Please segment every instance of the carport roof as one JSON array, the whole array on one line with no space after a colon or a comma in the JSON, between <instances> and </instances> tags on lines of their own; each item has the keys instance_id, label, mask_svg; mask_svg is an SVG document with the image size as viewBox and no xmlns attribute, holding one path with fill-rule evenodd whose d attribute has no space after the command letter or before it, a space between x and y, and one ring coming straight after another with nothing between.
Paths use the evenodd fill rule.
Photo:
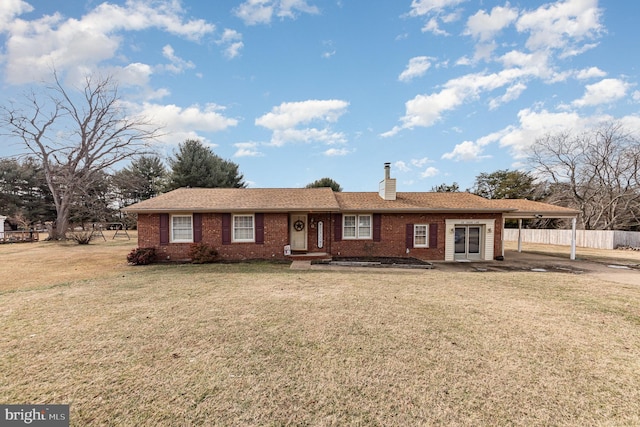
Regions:
<instances>
[{"instance_id":1,"label":"carport roof","mask_svg":"<svg viewBox=\"0 0 640 427\"><path fill-rule=\"evenodd\" d=\"M505 209L504 214L504 218L520 218L524 219L529 218L575 218L580 213L577 210L558 206L546 203L522 199L495 199L489 201L499 208ZM508 212L507 209L513 209Z\"/></svg>"}]
</instances>

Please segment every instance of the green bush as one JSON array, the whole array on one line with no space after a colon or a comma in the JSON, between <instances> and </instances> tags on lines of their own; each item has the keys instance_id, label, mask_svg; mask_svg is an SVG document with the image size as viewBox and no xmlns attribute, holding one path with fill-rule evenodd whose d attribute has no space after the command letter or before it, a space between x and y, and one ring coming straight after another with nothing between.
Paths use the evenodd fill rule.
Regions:
<instances>
[{"instance_id":1,"label":"green bush","mask_svg":"<svg viewBox=\"0 0 640 427\"><path fill-rule=\"evenodd\" d=\"M206 243L194 243L190 245L189 255L192 263L197 264L211 263L215 262L218 256L217 250L210 245Z\"/></svg>"},{"instance_id":2,"label":"green bush","mask_svg":"<svg viewBox=\"0 0 640 427\"><path fill-rule=\"evenodd\" d=\"M136 265L147 265L156 262L156 253L155 248L151 247L147 248L137 248L132 250L127 256L127 260L129 264Z\"/></svg>"}]
</instances>

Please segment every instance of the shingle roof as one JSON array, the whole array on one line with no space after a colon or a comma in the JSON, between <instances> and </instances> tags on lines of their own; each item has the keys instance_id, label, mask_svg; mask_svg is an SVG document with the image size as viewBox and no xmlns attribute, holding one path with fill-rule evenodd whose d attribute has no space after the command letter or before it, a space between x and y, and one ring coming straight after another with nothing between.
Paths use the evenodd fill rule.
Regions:
<instances>
[{"instance_id":1,"label":"shingle roof","mask_svg":"<svg viewBox=\"0 0 640 427\"><path fill-rule=\"evenodd\" d=\"M398 192L395 200L384 200L375 192L334 192L329 188L245 188L241 189L219 188L181 188L124 208L124 211L142 213L175 212L327 212L502 212L509 216L541 214L547 216L575 216L577 211L544 203L518 199L489 200L469 193L405 192Z\"/></svg>"},{"instance_id":2,"label":"shingle roof","mask_svg":"<svg viewBox=\"0 0 640 427\"><path fill-rule=\"evenodd\" d=\"M459 211L479 211L502 212L506 209L491 204L489 200L469 193L455 192L448 193L442 192L398 192L395 200L384 200L375 192L340 192L335 194L339 204L343 211Z\"/></svg>"},{"instance_id":3,"label":"shingle roof","mask_svg":"<svg viewBox=\"0 0 640 427\"><path fill-rule=\"evenodd\" d=\"M200 212L259 211L263 212L290 211L338 211L339 207L331 189L327 188L314 188L310 189L294 188L270 188L266 189L248 188L237 189L229 188L181 188L132 205L123 210L131 212L152 212L187 211Z\"/></svg>"}]
</instances>

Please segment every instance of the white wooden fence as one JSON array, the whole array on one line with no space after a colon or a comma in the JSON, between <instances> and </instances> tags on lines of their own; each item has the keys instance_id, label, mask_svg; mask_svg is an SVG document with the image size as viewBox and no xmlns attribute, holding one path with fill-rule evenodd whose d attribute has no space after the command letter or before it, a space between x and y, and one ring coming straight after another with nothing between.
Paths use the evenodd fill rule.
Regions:
<instances>
[{"instance_id":1,"label":"white wooden fence","mask_svg":"<svg viewBox=\"0 0 640 427\"><path fill-rule=\"evenodd\" d=\"M617 231L603 230L576 230L576 245L579 247L584 247L600 249L614 249L621 246L634 247L640 247L640 232ZM571 243L571 230L545 229L521 229L522 243L536 243L558 245L565 245L569 246ZM504 235L505 241L518 241L518 229L504 229Z\"/></svg>"}]
</instances>

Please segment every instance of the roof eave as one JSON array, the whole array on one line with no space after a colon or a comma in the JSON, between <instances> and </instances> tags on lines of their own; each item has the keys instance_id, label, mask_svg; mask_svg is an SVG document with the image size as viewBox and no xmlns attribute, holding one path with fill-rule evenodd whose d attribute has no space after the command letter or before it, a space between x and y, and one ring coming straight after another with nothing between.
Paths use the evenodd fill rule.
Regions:
<instances>
[{"instance_id":1,"label":"roof eave","mask_svg":"<svg viewBox=\"0 0 640 427\"><path fill-rule=\"evenodd\" d=\"M569 219L576 218L579 213L577 212L564 212L542 211L517 211L513 212L505 213L504 216L507 219L538 219L549 218L560 219L565 218Z\"/></svg>"}]
</instances>

